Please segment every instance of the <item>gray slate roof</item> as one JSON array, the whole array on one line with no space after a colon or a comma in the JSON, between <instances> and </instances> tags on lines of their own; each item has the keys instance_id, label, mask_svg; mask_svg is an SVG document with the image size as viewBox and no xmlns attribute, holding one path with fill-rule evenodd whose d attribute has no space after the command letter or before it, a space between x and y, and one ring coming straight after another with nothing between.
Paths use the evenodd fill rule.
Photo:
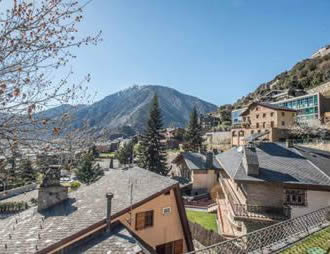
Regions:
<instances>
[{"instance_id":1,"label":"gray slate roof","mask_svg":"<svg viewBox=\"0 0 330 254\"><path fill-rule=\"evenodd\" d=\"M295 148L286 148L284 145L272 143L261 143L256 150L258 158L260 171L260 175L256 177L247 175L242 163L242 158L243 156L242 149L238 148L233 148L223 153L216 156L217 159L231 178L238 180L257 181L276 182L298 184L304 184L317 185L330 186L330 177L326 175L323 171L306 158Z\"/></svg>"},{"instance_id":2,"label":"gray slate roof","mask_svg":"<svg viewBox=\"0 0 330 254\"><path fill-rule=\"evenodd\" d=\"M109 253L114 254L120 254L124 253L135 254L144 251L144 253L150 253L144 248L143 244L138 241L122 224L119 224L110 231L109 232L105 232L95 237L91 240L82 244L69 251L72 254L88 253L95 254L105 254Z\"/></svg>"},{"instance_id":3,"label":"gray slate roof","mask_svg":"<svg viewBox=\"0 0 330 254\"><path fill-rule=\"evenodd\" d=\"M36 211L36 208L31 208L15 216L0 220L0 253L32 253L45 248L104 219L106 212L106 200L105 196L106 192L111 192L115 195L112 201L112 215L130 207L129 186L130 181L134 183L133 192L133 204L140 202L153 195L176 184L176 181L139 168L132 168L128 170L112 170L98 181L88 186L84 186L74 192L69 193L69 199L54 207L46 210L40 213Z\"/></svg>"},{"instance_id":4,"label":"gray slate roof","mask_svg":"<svg viewBox=\"0 0 330 254\"><path fill-rule=\"evenodd\" d=\"M183 156L188 168L192 170L196 169L200 170L201 169L209 169L209 168L206 162L206 155L200 153L188 152L184 152L180 154ZM213 164L212 168L216 169L220 169L221 167L219 163L216 159L214 155L213 158Z\"/></svg>"}]
</instances>

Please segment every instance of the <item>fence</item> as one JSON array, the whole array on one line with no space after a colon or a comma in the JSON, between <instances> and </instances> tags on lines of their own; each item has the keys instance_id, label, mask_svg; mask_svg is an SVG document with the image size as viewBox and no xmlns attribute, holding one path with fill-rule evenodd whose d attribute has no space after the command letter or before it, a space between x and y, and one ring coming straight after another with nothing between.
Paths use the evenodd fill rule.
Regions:
<instances>
[{"instance_id":1,"label":"fence","mask_svg":"<svg viewBox=\"0 0 330 254\"><path fill-rule=\"evenodd\" d=\"M209 246L214 244L217 243L227 240L215 232L206 229L197 223L189 222L190 230L191 230L192 238L195 239L203 245L205 246Z\"/></svg>"},{"instance_id":2,"label":"fence","mask_svg":"<svg viewBox=\"0 0 330 254\"><path fill-rule=\"evenodd\" d=\"M240 237L215 244L205 248L189 253L192 254L233 254L260 253L271 253L286 246L293 239L296 241L308 235L312 232L323 227L330 224L327 217L330 212L330 206L299 217L281 222L273 225L250 233Z\"/></svg>"}]
</instances>

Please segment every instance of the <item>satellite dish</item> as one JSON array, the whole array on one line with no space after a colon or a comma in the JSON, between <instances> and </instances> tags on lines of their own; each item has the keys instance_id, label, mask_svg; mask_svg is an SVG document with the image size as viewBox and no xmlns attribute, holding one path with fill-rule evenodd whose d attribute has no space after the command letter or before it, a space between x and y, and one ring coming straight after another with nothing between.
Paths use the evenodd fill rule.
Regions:
<instances>
[{"instance_id":1,"label":"satellite dish","mask_svg":"<svg viewBox=\"0 0 330 254\"><path fill-rule=\"evenodd\" d=\"M243 151L243 147L241 146L240 145L237 149L237 151L241 153Z\"/></svg>"}]
</instances>

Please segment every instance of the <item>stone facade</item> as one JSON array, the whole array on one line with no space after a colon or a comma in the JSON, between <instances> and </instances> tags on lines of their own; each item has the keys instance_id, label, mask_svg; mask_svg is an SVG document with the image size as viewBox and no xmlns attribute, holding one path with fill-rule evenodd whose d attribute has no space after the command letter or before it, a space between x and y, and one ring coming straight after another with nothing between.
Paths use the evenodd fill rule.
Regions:
<instances>
[{"instance_id":1,"label":"stone facade","mask_svg":"<svg viewBox=\"0 0 330 254\"><path fill-rule=\"evenodd\" d=\"M258 133L263 133L267 132L269 133L262 137L264 140L268 140L272 142L287 138L287 130L294 124L295 120L296 112L289 110L289 111L271 108L263 106L257 104L250 107L244 112L242 113L242 117L243 121L240 128L233 128L231 132L231 142L232 146L237 146L245 144L245 139L251 135Z\"/></svg>"}]
</instances>

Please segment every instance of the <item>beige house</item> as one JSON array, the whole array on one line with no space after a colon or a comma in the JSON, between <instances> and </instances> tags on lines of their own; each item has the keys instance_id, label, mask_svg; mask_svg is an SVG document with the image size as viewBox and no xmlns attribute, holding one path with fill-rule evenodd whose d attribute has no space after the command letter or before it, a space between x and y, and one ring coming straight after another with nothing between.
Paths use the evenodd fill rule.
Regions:
<instances>
[{"instance_id":1,"label":"beige house","mask_svg":"<svg viewBox=\"0 0 330 254\"><path fill-rule=\"evenodd\" d=\"M231 133L231 142L232 146L237 146L242 145L246 143L246 139L252 135L264 134L262 138L272 142L282 140L287 138L287 130L294 124L296 115L296 110L286 108L271 104L255 102L255 103L250 104L248 108L240 114L242 118L242 122L238 127L237 125L233 126Z\"/></svg>"},{"instance_id":2,"label":"beige house","mask_svg":"<svg viewBox=\"0 0 330 254\"><path fill-rule=\"evenodd\" d=\"M33 207L21 213L17 222L11 217L0 221L0 253L140 253L157 253L162 254L185 253L193 250L193 245L178 183L171 179L153 173L140 168L131 168L127 170L112 170L94 184L82 187L76 191L66 194L66 190L56 184L46 184L41 187L43 198L39 197L44 209L36 213ZM38 195L38 191L32 193L28 196ZM20 200L17 195L15 200Z\"/></svg>"},{"instance_id":3,"label":"beige house","mask_svg":"<svg viewBox=\"0 0 330 254\"><path fill-rule=\"evenodd\" d=\"M176 166L176 170L172 170L172 175L187 178L192 184L191 195L197 195L205 193L210 193L212 189L219 185L218 180L219 173L220 167L219 163L215 159L214 153L201 154L203 153L186 152L182 152L172 161Z\"/></svg>"},{"instance_id":4,"label":"beige house","mask_svg":"<svg viewBox=\"0 0 330 254\"><path fill-rule=\"evenodd\" d=\"M223 236L232 237L240 236L263 227L280 221L299 216L330 205L330 171L328 165L330 165L330 153L293 146L289 143L288 145L272 143L261 143L257 144L249 144L238 148L234 147L230 150L216 156L217 160L223 168L220 172L219 180L223 193L217 201L218 205L218 227L220 232Z\"/></svg>"}]
</instances>

